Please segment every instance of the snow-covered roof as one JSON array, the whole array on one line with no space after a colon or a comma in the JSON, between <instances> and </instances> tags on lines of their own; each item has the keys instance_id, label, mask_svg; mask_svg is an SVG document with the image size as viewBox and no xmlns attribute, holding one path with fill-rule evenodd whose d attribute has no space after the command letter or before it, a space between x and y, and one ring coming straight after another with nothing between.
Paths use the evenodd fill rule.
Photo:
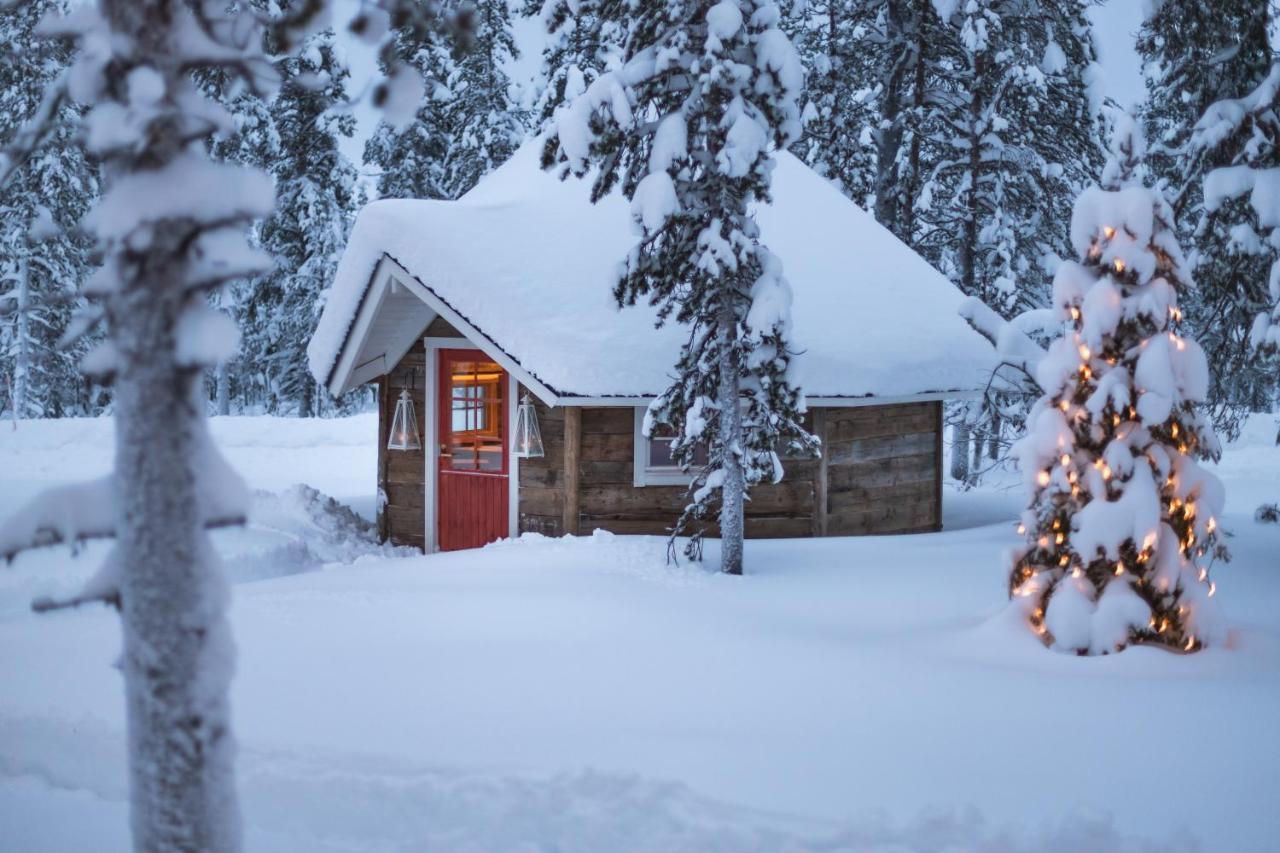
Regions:
<instances>
[{"instance_id":1,"label":"snow-covered roof","mask_svg":"<svg viewBox=\"0 0 1280 853\"><path fill-rule=\"evenodd\" d=\"M541 142L534 139L459 201L383 200L369 204L360 212L308 352L313 374L337 393L374 377L397 361L436 313L464 321L542 387L539 395L557 398L650 397L666 389L685 331L673 325L655 329L655 311L646 305L618 309L611 294L620 263L635 241L627 202L617 192L591 205L588 180L563 180L539 167ZM773 180L774 201L756 212L763 240L780 259L793 291L793 344L799 352L797 377L809 398L894 397L971 392L982 387L994 361L992 347L957 314L963 295L924 260L794 156L780 152ZM389 259L415 280L412 289L389 287L369 306L376 271ZM375 348L351 337L354 326L365 336L377 324L383 337Z\"/></svg>"}]
</instances>

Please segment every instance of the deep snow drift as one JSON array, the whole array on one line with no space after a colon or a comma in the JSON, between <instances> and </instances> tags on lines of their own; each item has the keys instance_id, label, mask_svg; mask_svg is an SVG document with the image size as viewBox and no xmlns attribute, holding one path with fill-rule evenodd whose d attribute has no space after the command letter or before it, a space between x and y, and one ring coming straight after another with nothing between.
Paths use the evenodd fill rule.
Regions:
<instances>
[{"instance_id":1,"label":"deep snow drift","mask_svg":"<svg viewBox=\"0 0 1280 853\"><path fill-rule=\"evenodd\" d=\"M364 539L360 522L291 484L302 481L367 513L372 509L375 423L368 416L339 421L214 418L213 433L258 494L250 528L218 534L230 566L244 566L231 614L241 658L233 696L249 850L665 851L744 850L1006 851L1267 850L1279 831L1273 770L1280 753L1280 527L1252 521L1257 503L1280 498L1280 460L1270 419L1258 419L1217 469L1229 492L1224 522L1236 560L1218 573L1233 646L1184 657L1141 647L1110 658L1082 659L1046 652L1023 627L1001 617L1005 580L1001 561L1022 496L1016 487L946 495L946 531L938 535L748 543L748 577L728 579L694 566L666 566L660 539L601 536L564 541L533 537L472 552L403 558ZM100 544L73 560L64 549L22 557L0 581L0 850L127 849L121 687L112 663L120 645L116 616L99 608L39 617L25 611L30 596L69 589L94 568ZM111 444L108 420L0 424L1 513L43 485L105 473Z\"/></svg>"}]
</instances>

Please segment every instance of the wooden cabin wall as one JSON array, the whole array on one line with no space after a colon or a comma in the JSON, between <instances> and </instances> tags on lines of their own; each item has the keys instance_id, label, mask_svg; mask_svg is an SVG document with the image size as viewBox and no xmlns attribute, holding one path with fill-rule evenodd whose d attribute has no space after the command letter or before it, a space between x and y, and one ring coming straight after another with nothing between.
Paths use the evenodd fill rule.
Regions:
<instances>
[{"instance_id":1,"label":"wooden cabin wall","mask_svg":"<svg viewBox=\"0 0 1280 853\"><path fill-rule=\"evenodd\" d=\"M519 468L520 531L559 535L577 523L577 533L586 535L598 528L620 534L666 534L687 503L687 490L681 486L633 486L634 413L630 407L582 408L575 413L563 407L552 409L535 402L546 452L543 458L521 460ZM755 538L810 536L814 528L815 477L820 467L816 460L787 460L787 476L781 484L754 487L746 511L746 535ZM566 423L576 418L581 419L577 470L578 510L566 512L566 493L573 491L564 467ZM708 534L715 535L714 525Z\"/></svg>"},{"instance_id":2,"label":"wooden cabin wall","mask_svg":"<svg viewBox=\"0 0 1280 853\"><path fill-rule=\"evenodd\" d=\"M422 450L387 450L387 444L396 404L402 390L409 389L414 403L420 437L425 441L426 431L425 419L428 409L425 398L425 346L420 336L418 341L397 366L379 381L379 420L378 477L379 497L385 496L385 505L380 498L378 510L378 528L381 539L395 544L425 548L424 500L425 458Z\"/></svg>"},{"instance_id":3,"label":"wooden cabin wall","mask_svg":"<svg viewBox=\"0 0 1280 853\"><path fill-rule=\"evenodd\" d=\"M942 446L942 402L925 402L893 405L825 409L827 488L826 534L847 535L919 532L941 530Z\"/></svg>"}]
</instances>

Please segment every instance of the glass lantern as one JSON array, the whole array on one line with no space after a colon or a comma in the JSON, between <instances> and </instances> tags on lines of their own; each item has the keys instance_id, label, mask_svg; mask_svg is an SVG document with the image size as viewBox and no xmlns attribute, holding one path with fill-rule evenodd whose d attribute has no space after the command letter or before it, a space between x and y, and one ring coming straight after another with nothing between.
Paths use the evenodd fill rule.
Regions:
<instances>
[{"instance_id":1,"label":"glass lantern","mask_svg":"<svg viewBox=\"0 0 1280 853\"><path fill-rule=\"evenodd\" d=\"M518 408L516 425L513 440L513 455L518 458L535 458L544 456L544 448L536 412L529 394L526 392L523 396Z\"/></svg>"},{"instance_id":2,"label":"glass lantern","mask_svg":"<svg viewBox=\"0 0 1280 853\"><path fill-rule=\"evenodd\" d=\"M417 421L414 403L408 390L402 390L396 405L387 446L388 450L420 450L422 446Z\"/></svg>"}]
</instances>

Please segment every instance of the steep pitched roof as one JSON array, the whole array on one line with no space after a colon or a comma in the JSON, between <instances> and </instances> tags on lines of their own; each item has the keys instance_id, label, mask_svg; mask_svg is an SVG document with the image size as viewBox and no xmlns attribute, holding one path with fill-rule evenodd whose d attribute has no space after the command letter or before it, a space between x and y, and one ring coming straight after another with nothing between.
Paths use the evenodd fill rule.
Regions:
<instances>
[{"instance_id":1,"label":"steep pitched roof","mask_svg":"<svg viewBox=\"0 0 1280 853\"><path fill-rule=\"evenodd\" d=\"M362 305L370 300L376 271L389 258L417 282L398 301L383 294L364 311L377 315L387 340L374 347L389 368L443 304L488 341L556 398L653 396L665 389L686 330L673 324L655 329L655 311L647 305L618 309L611 294L620 262L635 242L627 202L616 193L591 205L588 181L561 180L539 168L540 142L535 139L459 201L382 200L366 206L359 215L308 352L313 375L337 392L378 375L378 363L357 376L351 350L366 343L349 339ZM956 313L963 296L949 281L856 205L788 152L777 154L772 203L756 211L763 240L780 259L795 296L792 309L797 377L810 398L891 397L970 392L981 387L994 362L992 348ZM410 309L418 296L433 304ZM346 376L335 374L341 359Z\"/></svg>"}]
</instances>

